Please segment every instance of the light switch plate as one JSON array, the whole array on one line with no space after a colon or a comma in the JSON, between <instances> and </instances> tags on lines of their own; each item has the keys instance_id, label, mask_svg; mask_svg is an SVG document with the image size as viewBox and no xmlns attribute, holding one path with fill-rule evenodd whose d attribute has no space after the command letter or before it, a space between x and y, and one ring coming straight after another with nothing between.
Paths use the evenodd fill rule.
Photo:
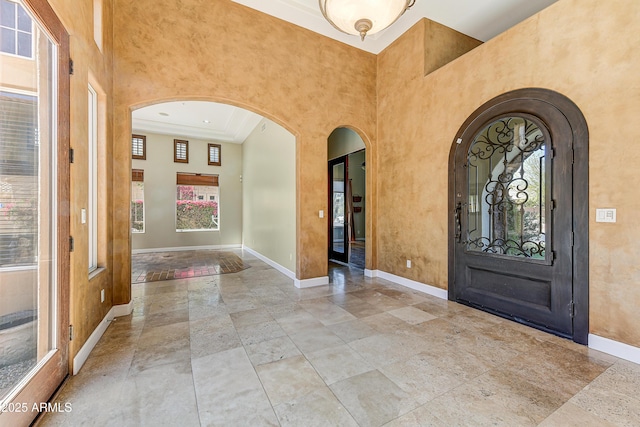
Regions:
<instances>
[{"instance_id":1,"label":"light switch plate","mask_svg":"<svg viewBox=\"0 0 640 427\"><path fill-rule=\"evenodd\" d=\"M596 222L616 223L616 215L617 217L616 209L610 208L603 208L599 209L596 209Z\"/></svg>"},{"instance_id":2,"label":"light switch plate","mask_svg":"<svg viewBox=\"0 0 640 427\"><path fill-rule=\"evenodd\" d=\"M84 209L81 209L81 222L82 224L86 224L87 220L86 209L82 208Z\"/></svg>"},{"instance_id":3,"label":"light switch plate","mask_svg":"<svg viewBox=\"0 0 640 427\"><path fill-rule=\"evenodd\" d=\"M324 212L325 211L321 210L319 212L319 218L324 218Z\"/></svg>"}]
</instances>

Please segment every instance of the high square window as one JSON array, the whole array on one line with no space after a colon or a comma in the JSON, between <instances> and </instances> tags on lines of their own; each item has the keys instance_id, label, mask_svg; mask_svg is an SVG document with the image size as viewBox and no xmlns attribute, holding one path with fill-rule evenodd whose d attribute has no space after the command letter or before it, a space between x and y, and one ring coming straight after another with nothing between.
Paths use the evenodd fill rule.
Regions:
<instances>
[{"instance_id":1,"label":"high square window","mask_svg":"<svg viewBox=\"0 0 640 427\"><path fill-rule=\"evenodd\" d=\"M132 137L132 159L146 160L146 136L142 135L137 135L135 133Z\"/></svg>"},{"instance_id":2,"label":"high square window","mask_svg":"<svg viewBox=\"0 0 640 427\"><path fill-rule=\"evenodd\" d=\"M31 19L25 10L20 4L7 0L0 0L0 51L4 53L15 55L27 58L33 58L33 27Z\"/></svg>"},{"instance_id":3,"label":"high square window","mask_svg":"<svg viewBox=\"0 0 640 427\"><path fill-rule=\"evenodd\" d=\"M181 163L189 163L189 158L188 141L182 140L174 139L174 162Z\"/></svg>"},{"instance_id":4,"label":"high square window","mask_svg":"<svg viewBox=\"0 0 640 427\"><path fill-rule=\"evenodd\" d=\"M217 166L221 166L221 145L219 144L208 144L208 165Z\"/></svg>"}]
</instances>

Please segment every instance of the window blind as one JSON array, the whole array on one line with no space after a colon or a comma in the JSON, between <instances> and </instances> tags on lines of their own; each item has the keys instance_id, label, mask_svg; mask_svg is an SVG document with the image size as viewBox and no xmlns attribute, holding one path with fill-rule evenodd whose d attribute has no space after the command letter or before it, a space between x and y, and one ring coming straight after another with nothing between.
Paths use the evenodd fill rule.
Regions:
<instances>
[{"instance_id":1,"label":"window blind","mask_svg":"<svg viewBox=\"0 0 640 427\"><path fill-rule=\"evenodd\" d=\"M195 174L185 173L177 173L177 185L191 185L214 186L219 186L218 175Z\"/></svg>"}]
</instances>

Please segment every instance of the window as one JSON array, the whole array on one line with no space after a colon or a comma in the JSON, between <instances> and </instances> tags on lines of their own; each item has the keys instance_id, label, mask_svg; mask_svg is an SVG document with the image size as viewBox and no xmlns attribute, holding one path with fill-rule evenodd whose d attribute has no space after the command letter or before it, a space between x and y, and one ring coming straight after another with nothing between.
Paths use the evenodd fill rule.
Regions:
<instances>
[{"instance_id":1,"label":"window","mask_svg":"<svg viewBox=\"0 0 640 427\"><path fill-rule=\"evenodd\" d=\"M217 144L208 144L208 165L217 166L221 166L221 145Z\"/></svg>"},{"instance_id":2,"label":"window","mask_svg":"<svg viewBox=\"0 0 640 427\"><path fill-rule=\"evenodd\" d=\"M219 194L218 175L191 174L185 173L177 173L177 180L176 213L176 231L180 232L197 231L214 231L219 230Z\"/></svg>"},{"instance_id":3,"label":"window","mask_svg":"<svg viewBox=\"0 0 640 427\"><path fill-rule=\"evenodd\" d=\"M132 159L146 160L146 136L142 135L137 135L135 133L132 137Z\"/></svg>"},{"instance_id":4,"label":"window","mask_svg":"<svg viewBox=\"0 0 640 427\"><path fill-rule=\"evenodd\" d=\"M89 177L88 212L89 252L89 271L91 272L97 269L98 265L98 163L98 94L90 84L88 87L88 152Z\"/></svg>"},{"instance_id":5,"label":"window","mask_svg":"<svg viewBox=\"0 0 640 427\"><path fill-rule=\"evenodd\" d=\"M32 58L33 41L32 30L32 20L22 6L12 1L6 0L0 0L0 51L6 53L28 58Z\"/></svg>"},{"instance_id":6,"label":"window","mask_svg":"<svg viewBox=\"0 0 640 427\"><path fill-rule=\"evenodd\" d=\"M182 140L174 139L174 162L181 163L188 163L189 161L188 141Z\"/></svg>"},{"instance_id":7,"label":"window","mask_svg":"<svg viewBox=\"0 0 640 427\"><path fill-rule=\"evenodd\" d=\"M37 255L38 205L38 185L39 156L37 101L37 97L4 92L0 92L0 157L2 161L0 165L0 268L35 264Z\"/></svg>"},{"instance_id":8,"label":"window","mask_svg":"<svg viewBox=\"0 0 640 427\"><path fill-rule=\"evenodd\" d=\"M131 195L131 229L132 233L145 233L144 210L144 171L139 169L133 169L132 172Z\"/></svg>"}]
</instances>

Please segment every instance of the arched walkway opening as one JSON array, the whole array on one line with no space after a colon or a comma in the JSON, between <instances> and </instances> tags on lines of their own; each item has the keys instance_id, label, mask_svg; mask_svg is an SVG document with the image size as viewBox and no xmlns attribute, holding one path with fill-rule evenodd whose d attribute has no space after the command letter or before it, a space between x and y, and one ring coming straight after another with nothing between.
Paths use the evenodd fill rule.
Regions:
<instances>
[{"instance_id":1,"label":"arched walkway opening","mask_svg":"<svg viewBox=\"0 0 640 427\"><path fill-rule=\"evenodd\" d=\"M216 102L185 100L157 103L132 111L131 233L132 254L172 253L163 258L176 260L176 265L185 262L177 253L196 250L219 250L242 248L275 266L295 280L296 260L296 138L292 133L273 121L245 109ZM216 272L216 267L204 262L197 266L193 264L181 269L141 270L132 262L132 283L211 274ZM227 257L221 264L234 265Z\"/></svg>"}]
</instances>

